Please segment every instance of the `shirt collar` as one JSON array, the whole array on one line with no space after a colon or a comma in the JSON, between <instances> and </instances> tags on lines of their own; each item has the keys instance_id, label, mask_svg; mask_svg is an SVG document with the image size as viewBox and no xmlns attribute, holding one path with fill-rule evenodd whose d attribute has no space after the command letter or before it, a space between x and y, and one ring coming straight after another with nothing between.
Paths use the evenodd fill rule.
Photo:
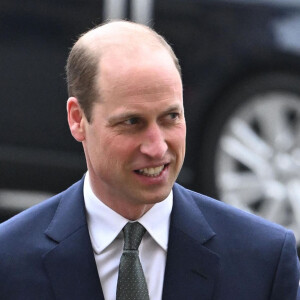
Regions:
<instances>
[{"instance_id":1,"label":"shirt collar","mask_svg":"<svg viewBox=\"0 0 300 300\"><path fill-rule=\"evenodd\" d=\"M106 205L99 199L96 196L93 192L90 184L89 173L87 172L84 181L84 189L83 187L85 205L86 209L88 226L92 245L95 253L99 254L116 239L123 228L129 220L120 215ZM171 189L169 196L163 201L156 204L146 213L139 219L137 221L142 224L150 235L156 242L161 247L167 252L167 249L169 233L170 219L173 203L173 194Z\"/></svg>"}]
</instances>

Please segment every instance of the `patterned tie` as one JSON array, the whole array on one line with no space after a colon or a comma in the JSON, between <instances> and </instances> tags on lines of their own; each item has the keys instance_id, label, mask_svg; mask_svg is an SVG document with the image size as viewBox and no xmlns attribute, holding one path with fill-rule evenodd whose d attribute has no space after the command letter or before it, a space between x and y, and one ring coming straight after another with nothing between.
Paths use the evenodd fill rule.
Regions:
<instances>
[{"instance_id":1,"label":"patterned tie","mask_svg":"<svg viewBox=\"0 0 300 300\"><path fill-rule=\"evenodd\" d=\"M142 267L140 262L138 248L141 242L143 236L146 231L144 227L138 222L131 223L129 221L123 229L124 237L124 244L123 253L121 257L119 268L119 273L117 287L117 300L149 300L149 296L146 282Z\"/></svg>"}]
</instances>

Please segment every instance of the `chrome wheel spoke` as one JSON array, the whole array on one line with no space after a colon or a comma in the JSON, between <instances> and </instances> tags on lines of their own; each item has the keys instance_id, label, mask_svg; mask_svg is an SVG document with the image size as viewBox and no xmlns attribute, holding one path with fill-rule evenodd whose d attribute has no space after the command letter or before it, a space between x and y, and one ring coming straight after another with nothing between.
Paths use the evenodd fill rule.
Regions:
<instances>
[{"instance_id":1,"label":"chrome wheel spoke","mask_svg":"<svg viewBox=\"0 0 300 300\"><path fill-rule=\"evenodd\" d=\"M223 151L237 162L239 162L243 164L251 170L256 174L260 176L267 176L270 172L269 167L264 158L259 155L249 148L241 143L239 140L234 137L228 136L224 136L221 141L221 147L222 151Z\"/></svg>"},{"instance_id":2,"label":"chrome wheel spoke","mask_svg":"<svg viewBox=\"0 0 300 300\"><path fill-rule=\"evenodd\" d=\"M256 199L263 195L263 190L261 184L256 176L252 173L248 172L249 173L236 174L238 173L229 173L223 174L220 178L218 185L220 186L221 194L228 198L231 203L237 197L233 197L232 195L238 196L239 202L243 202L243 206L248 206L256 201ZM232 198L233 200L230 200Z\"/></svg>"},{"instance_id":3,"label":"chrome wheel spoke","mask_svg":"<svg viewBox=\"0 0 300 300\"><path fill-rule=\"evenodd\" d=\"M276 149L283 151L287 150L293 145L294 141L294 136L292 132L289 124L287 115L289 108L285 101L285 99L282 95L277 96L272 94L262 99L264 100L261 105L255 106L256 114L259 120L259 124L261 127L264 138Z\"/></svg>"},{"instance_id":4,"label":"chrome wheel spoke","mask_svg":"<svg viewBox=\"0 0 300 300\"><path fill-rule=\"evenodd\" d=\"M300 97L289 93L279 92L267 93L251 99L239 109L234 114L225 125L219 141L219 147L216 157L215 173L217 177L216 182L221 200L249 212L254 213L272 221L281 224L294 231L299 245L300 245Z\"/></svg>"},{"instance_id":5,"label":"chrome wheel spoke","mask_svg":"<svg viewBox=\"0 0 300 300\"><path fill-rule=\"evenodd\" d=\"M264 200L259 211L259 215L265 218L274 222L280 223L284 222L284 218L283 213L286 205L286 201L285 201L287 196L285 187L279 182L272 180L270 181L265 181L263 191L264 189Z\"/></svg>"},{"instance_id":6,"label":"chrome wheel spoke","mask_svg":"<svg viewBox=\"0 0 300 300\"><path fill-rule=\"evenodd\" d=\"M238 118L234 118L231 123L230 126L230 130L235 137L243 144L249 149L254 152L258 155L267 159L271 157L273 153L273 151L271 147L259 136L255 132L248 123L243 120Z\"/></svg>"}]
</instances>

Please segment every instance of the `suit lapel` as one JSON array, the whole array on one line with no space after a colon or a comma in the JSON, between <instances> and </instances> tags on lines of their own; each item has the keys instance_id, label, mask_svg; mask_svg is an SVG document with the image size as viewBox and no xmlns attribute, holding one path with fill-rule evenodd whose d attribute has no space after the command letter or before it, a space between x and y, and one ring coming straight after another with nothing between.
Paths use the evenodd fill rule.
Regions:
<instances>
[{"instance_id":1,"label":"suit lapel","mask_svg":"<svg viewBox=\"0 0 300 300\"><path fill-rule=\"evenodd\" d=\"M86 221L83 196L83 179L73 186L64 193L57 209L56 213L45 234L55 242L55 246L44 255L44 265L50 278L56 299L70 299L74 300L79 299L104 299L98 274L87 226Z\"/></svg>"},{"instance_id":2,"label":"suit lapel","mask_svg":"<svg viewBox=\"0 0 300 300\"><path fill-rule=\"evenodd\" d=\"M162 300L200 299L205 300L212 300L213 292L217 280L219 267L219 257L204 246L215 234L207 223L200 210L195 203L189 192L175 185L173 190L174 196L174 203L171 218L169 241ZM63 194L55 215L45 233L53 242L50 250L44 256L44 265L52 285L55 296L57 300L74 299L95 299L104 300L87 226L86 221L83 194L83 180L73 186Z\"/></svg>"},{"instance_id":3,"label":"suit lapel","mask_svg":"<svg viewBox=\"0 0 300 300\"><path fill-rule=\"evenodd\" d=\"M171 219L169 241L163 293L163 300L195 299L208 300L212 299L215 286L219 272L219 258L217 254L208 249L205 244L216 235L206 221L200 210L195 203L190 193L175 184L173 191L174 195L174 201Z\"/></svg>"}]
</instances>

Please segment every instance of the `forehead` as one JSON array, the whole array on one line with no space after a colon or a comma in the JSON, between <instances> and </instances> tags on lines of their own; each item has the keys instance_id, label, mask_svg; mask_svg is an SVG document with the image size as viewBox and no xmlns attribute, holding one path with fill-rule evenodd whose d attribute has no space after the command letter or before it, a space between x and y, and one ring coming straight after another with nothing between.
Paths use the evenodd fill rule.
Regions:
<instances>
[{"instance_id":1,"label":"forehead","mask_svg":"<svg viewBox=\"0 0 300 300\"><path fill-rule=\"evenodd\" d=\"M181 78L178 71L168 53L162 52L152 53L154 52L127 57L113 54L105 56L100 65L100 72L97 83L100 88L101 99L93 110L94 117L106 121L123 119L129 117L141 116L145 117L157 117L172 109L177 109L183 111L182 88Z\"/></svg>"},{"instance_id":2,"label":"forehead","mask_svg":"<svg viewBox=\"0 0 300 300\"><path fill-rule=\"evenodd\" d=\"M164 48L154 49L144 49L136 49L136 51L129 51L132 49L113 49L103 56L100 62L100 73L98 79L98 85L100 88L100 94L104 97L113 92L122 96L136 97L145 96L153 94L174 93L182 93L182 85L180 75L170 55Z\"/></svg>"}]
</instances>

